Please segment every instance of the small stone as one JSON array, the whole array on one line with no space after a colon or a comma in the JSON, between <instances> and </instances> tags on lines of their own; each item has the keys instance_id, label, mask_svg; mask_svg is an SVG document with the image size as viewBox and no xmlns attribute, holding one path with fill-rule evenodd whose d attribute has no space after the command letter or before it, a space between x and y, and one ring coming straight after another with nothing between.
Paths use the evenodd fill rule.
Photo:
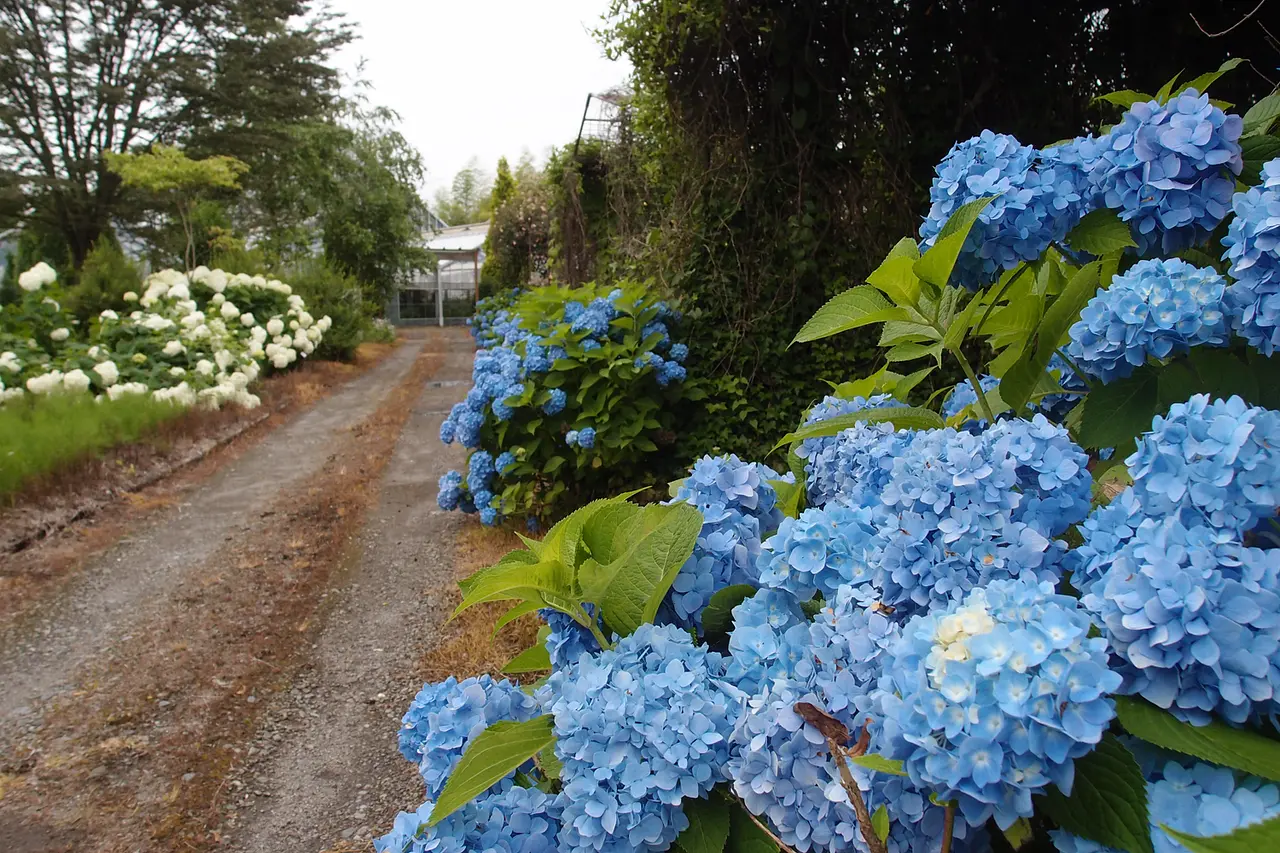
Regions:
<instances>
[{"instance_id":1,"label":"small stone","mask_svg":"<svg viewBox=\"0 0 1280 853\"><path fill-rule=\"evenodd\" d=\"M183 774L182 779L184 782L188 782L192 781L195 777L197 773L191 772Z\"/></svg>"},{"instance_id":2,"label":"small stone","mask_svg":"<svg viewBox=\"0 0 1280 853\"><path fill-rule=\"evenodd\" d=\"M88 775L88 779L99 779L107 774L108 770L104 765L98 765L91 770Z\"/></svg>"}]
</instances>

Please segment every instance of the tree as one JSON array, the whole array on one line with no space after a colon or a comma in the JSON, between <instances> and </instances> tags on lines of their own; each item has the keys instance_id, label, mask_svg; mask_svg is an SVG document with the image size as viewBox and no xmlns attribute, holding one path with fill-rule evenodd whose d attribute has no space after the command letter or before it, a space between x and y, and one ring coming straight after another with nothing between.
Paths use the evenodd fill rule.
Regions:
<instances>
[{"instance_id":1,"label":"tree","mask_svg":"<svg viewBox=\"0 0 1280 853\"><path fill-rule=\"evenodd\" d=\"M239 179L248 169L248 165L233 157L218 154L201 160L192 160L179 148L156 143L149 152L129 153L103 152L110 171L120 176L124 186L140 189L172 205L177 214L185 239L184 261L188 270L195 268L195 218L197 206L204 196L212 190L239 190Z\"/></svg>"},{"instance_id":2,"label":"tree","mask_svg":"<svg viewBox=\"0 0 1280 853\"><path fill-rule=\"evenodd\" d=\"M487 184L487 176L478 166L477 159L473 158L467 165L455 175L449 190L439 189L435 196L436 214L446 222L456 225L478 222L487 218L490 212L491 189Z\"/></svg>"},{"instance_id":3,"label":"tree","mask_svg":"<svg viewBox=\"0 0 1280 853\"><path fill-rule=\"evenodd\" d=\"M120 211L122 182L105 164L105 152L123 153L157 143L181 143L194 136L216 141L222 154L261 150L264 137L280 139L281 125L317 116L330 106L338 85L337 73L325 63L334 49L350 38L350 31L334 15L313 12L306 0L65 0L56 4L25 0L8 0L0 5L0 168L23 186L26 221L36 221L60 231L77 266Z\"/></svg>"}]
</instances>

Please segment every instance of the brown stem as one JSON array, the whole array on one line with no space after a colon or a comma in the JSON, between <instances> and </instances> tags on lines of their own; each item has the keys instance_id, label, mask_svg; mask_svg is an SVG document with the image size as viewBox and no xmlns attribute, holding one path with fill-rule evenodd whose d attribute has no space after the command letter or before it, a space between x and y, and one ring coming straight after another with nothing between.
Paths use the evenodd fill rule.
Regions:
<instances>
[{"instance_id":1,"label":"brown stem","mask_svg":"<svg viewBox=\"0 0 1280 853\"><path fill-rule=\"evenodd\" d=\"M950 853L954 831L955 811L955 804L953 802L946 805L944 815L944 823L942 844L940 853Z\"/></svg>"},{"instance_id":2,"label":"brown stem","mask_svg":"<svg viewBox=\"0 0 1280 853\"><path fill-rule=\"evenodd\" d=\"M851 804L856 814L862 835L871 853L887 853L887 848L883 840L876 834L869 811L853 778L844 754L844 747L831 737L827 738L830 749L839 769L843 785L849 796Z\"/></svg>"},{"instance_id":3,"label":"brown stem","mask_svg":"<svg viewBox=\"0 0 1280 853\"><path fill-rule=\"evenodd\" d=\"M742 810L762 831L768 835L783 853L797 853L794 849L787 845L767 827L765 823L758 818L746 808L744 803Z\"/></svg>"}]
</instances>

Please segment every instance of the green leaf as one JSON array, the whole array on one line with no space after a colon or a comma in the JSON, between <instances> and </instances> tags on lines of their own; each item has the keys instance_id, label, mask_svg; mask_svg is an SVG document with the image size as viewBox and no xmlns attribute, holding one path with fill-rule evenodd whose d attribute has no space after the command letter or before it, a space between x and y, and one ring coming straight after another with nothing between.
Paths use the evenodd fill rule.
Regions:
<instances>
[{"instance_id":1,"label":"green leaf","mask_svg":"<svg viewBox=\"0 0 1280 853\"><path fill-rule=\"evenodd\" d=\"M557 560L546 560L535 565L517 564L498 565L482 571L473 576L471 585L465 591L463 600L451 614L450 619L455 618L467 609L482 602L513 599L530 600L545 599L546 596L568 600L573 598L572 582L567 569Z\"/></svg>"},{"instance_id":2,"label":"green leaf","mask_svg":"<svg viewBox=\"0 0 1280 853\"><path fill-rule=\"evenodd\" d=\"M688 477L668 482L668 496L673 498L676 497L680 490L688 480Z\"/></svg>"},{"instance_id":3,"label":"green leaf","mask_svg":"<svg viewBox=\"0 0 1280 853\"><path fill-rule=\"evenodd\" d=\"M559 780L563 767L562 761L555 755L554 744L540 750L535 759L543 774L548 780Z\"/></svg>"},{"instance_id":4,"label":"green leaf","mask_svg":"<svg viewBox=\"0 0 1280 853\"><path fill-rule=\"evenodd\" d=\"M832 298L810 318L796 335L791 343L813 341L867 325L893 320L904 320L908 316L902 309L892 306L876 288L859 285Z\"/></svg>"},{"instance_id":5,"label":"green leaf","mask_svg":"<svg viewBox=\"0 0 1280 853\"><path fill-rule=\"evenodd\" d=\"M929 375L933 372L934 367L927 367L902 377L894 382L892 389L893 393L900 398L905 399L915 387Z\"/></svg>"},{"instance_id":6,"label":"green leaf","mask_svg":"<svg viewBox=\"0 0 1280 853\"><path fill-rule=\"evenodd\" d=\"M822 437L835 435L862 422L873 423L890 422L898 429L933 429L945 427L945 422L937 413L927 409L911 407L888 407L876 409L869 409L838 416L805 426L785 436L774 446L773 450L810 438Z\"/></svg>"},{"instance_id":7,"label":"green leaf","mask_svg":"<svg viewBox=\"0 0 1280 853\"><path fill-rule=\"evenodd\" d=\"M543 541L544 549L550 553L558 555L561 563L572 570L578 563L578 554L582 539L584 527L595 514L607 506L615 503L614 498L595 500L579 508L555 524L548 532Z\"/></svg>"},{"instance_id":8,"label":"green leaf","mask_svg":"<svg viewBox=\"0 0 1280 853\"><path fill-rule=\"evenodd\" d=\"M1085 398L1080 407L1081 417L1078 440L1089 448L1115 447L1118 456L1126 456L1136 437L1149 430L1159 407L1159 393L1157 372L1145 366L1126 379L1095 387Z\"/></svg>"},{"instance_id":9,"label":"green leaf","mask_svg":"<svg viewBox=\"0 0 1280 853\"><path fill-rule=\"evenodd\" d=\"M1132 236L1131 230L1128 224L1120 220L1116 212L1108 208L1099 208L1085 215L1066 237L1066 242L1071 248L1098 256L1137 245Z\"/></svg>"},{"instance_id":10,"label":"green leaf","mask_svg":"<svg viewBox=\"0 0 1280 853\"><path fill-rule=\"evenodd\" d=\"M1274 817L1269 820L1238 829L1227 835L1204 837L1190 835L1161 824L1160 829L1194 853L1263 853L1280 849L1280 817Z\"/></svg>"},{"instance_id":11,"label":"green leaf","mask_svg":"<svg viewBox=\"0 0 1280 853\"><path fill-rule=\"evenodd\" d=\"M481 569L457 583L465 595L473 585L489 571L503 566L518 565L535 565L539 560L537 554L531 551L521 550L513 550L504 555L499 561L492 566ZM534 542L532 544L540 547L540 543Z\"/></svg>"},{"instance_id":12,"label":"green leaf","mask_svg":"<svg viewBox=\"0 0 1280 853\"><path fill-rule=\"evenodd\" d=\"M884 324L879 341L880 346L885 347L904 342L917 342L926 340L941 341L942 335L931 326L914 322L889 321Z\"/></svg>"},{"instance_id":13,"label":"green leaf","mask_svg":"<svg viewBox=\"0 0 1280 853\"><path fill-rule=\"evenodd\" d=\"M1162 104L1167 103L1179 78L1183 72L1180 71L1156 92L1155 99Z\"/></svg>"},{"instance_id":14,"label":"green leaf","mask_svg":"<svg viewBox=\"0 0 1280 853\"><path fill-rule=\"evenodd\" d=\"M566 461L564 457L557 455L550 458L543 466L543 473L548 474L553 474L560 469Z\"/></svg>"},{"instance_id":15,"label":"green leaf","mask_svg":"<svg viewBox=\"0 0 1280 853\"><path fill-rule=\"evenodd\" d=\"M1273 135L1264 135L1260 134L1251 137L1240 139L1243 165L1239 180L1246 185L1254 185L1260 182L1261 169L1264 164L1280 154L1280 137Z\"/></svg>"},{"instance_id":16,"label":"green leaf","mask_svg":"<svg viewBox=\"0 0 1280 853\"><path fill-rule=\"evenodd\" d=\"M981 300L975 297L971 299L961 313L953 318L947 326L942 345L948 350L954 352L958 351L970 329L974 313L981 305Z\"/></svg>"},{"instance_id":17,"label":"green leaf","mask_svg":"<svg viewBox=\"0 0 1280 853\"><path fill-rule=\"evenodd\" d=\"M774 488L777 495L777 506L785 517L796 518L801 513L804 494L804 488L803 484L789 482L784 480L775 479L766 481Z\"/></svg>"},{"instance_id":18,"label":"green leaf","mask_svg":"<svg viewBox=\"0 0 1280 853\"><path fill-rule=\"evenodd\" d=\"M1267 133L1271 125L1280 115L1280 93L1274 93L1261 99L1246 112L1243 117L1243 132L1245 136Z\"/></svg>"},{"instance_id":19,"label":"green leaf","mask_svg":"<svg viewBox=\"0 0 1280 853\"><path fill-rule=\"evenodd\" d=\"M882 755L874 753L869 753L859 756L851 756L850 760L854 763L876 772L903 777L908 776L903 761L889 759Z\"/></svg>"},{"instance_id":20,"label":"green leaf","mask_svg":"<svg viewBox=\"0 0 1280 853\"><path fill-rule=\"evenodd\" d=\"M1180 86L1177 94L1181 94L1189 89L1194 89L1202 96L1212 84L1223 75L1233 70L1246 61L1241 58L1233 58L1227 60L1215 71L1203 74Z\"/></svg>"},{"instance_id":21,"label":"green leaf","mask_svg":"<svg viewBox=\"0 0 1280 853\"><path fill-rule=\"evenodd\" d=\"M552 666L549 652L541 637L537 642L510 660L502 669L503 674L515 674L550 670Z\"/></svg>"},{"instance_id":22,"label":"green leaf","mask_svg":"<svg viewBox=\"0 0 1280 853\"><path fill-rule=\"evenodd\" d=\"M730 813L722 803L707 799L684 799L680 805L690 825L678 836L675 843L683 853L723 853L730 831Z\"/></svg>"},{"instance_id":23,"label":"green leaf","mask_svg":"<svg viewBox=\"0 0 1280 853\"><path fill-rule=\"evenodd\" d=\"M692 552L703 523L703 515L695 508L685 502L668 506L646 507L644 513L658 518L657 523L630 542L626 550L603 570L609 579L600 600L603 617L609 628L622 636L628 636L642 624L653 621L659 606L680 568Z\"/></svg>"},{"instance_id":24,"label":"green leaf","mask_svg":"<svg viewBox=\"0 0 1280 853\"><path fill-rule=\"evenodd\" d=\"M529 562L536 562L540 559L542 552L542 544L540 541L531 539L523 534L516 532L516 535L529 550L534 555L534 559ZM521 552L510 552L514 554Z\"/></svg>"},{"instance_id":25,"label":"green leaf","mask_svg":"<svg viewBox=\"0 0 1280 853\"><path fill-rule=\"evenodd\" d=\"M1063 829L1106 846L1135 853L1153 853L1149 822L1145 780L1132 754L1112 734L1105 734L1095 750L1076 761L1072 794L1068 798L1055 787L1048 788L1045 794L1037 799L1037 811L1046 814Z\"/></svg>"},{"instance_id":26,"label":"green leaf","mask_svg":"<svg viewBox=\"0 0 1280 853\"><path fill-rule=\"evenodd\" d=\"M730 816L730 834L726 848L726 853L778 853L780 847L746 810L739 800L733 798L728 805Z\"/></svg>"},{"instance_id":27,"label":"green leaf","mask_svg":"<svg viewBox=\"0 0 1280 853\"><path fill-rule=\"evenodd\" d=\"M469 744L448 779L433 809L427 825L435 825L509 774L540 751L554 742L552 715L544 715L525 722L502 721L492 724L482 732Z\"/></svg>"},{"instance_id":28,"label":"green leaf","mask_svg":"<svg viewBox=\"0 0 1280 853\"><path fill-rule=\"evenodd\" d=\"M914 265L914 272L921 279L940 288L946 287L965 241L974 223L980 214L995 197L983 197L967 203L956 210L944 225L935 242Z\"/></svg>"},{"instance_id":29,"label":"green leaf","mask_svg":"<svg viewBox=\"0 0 1280 853\"><path fill-rule=\"evenodd\" d=\"M702 626L706 634L728 634L732 627L732 609L751 597L758 591L755 587L747 584L736 584L721 589L714 593L702 613Z\"/></svg>"},{"instance_id":30,"label":"green leaf","mask_svg":"<svg viewBox=\"0 0 1280 853\"><path fill-rule=\"evenodd\" d=\"M1034 831L1029 821L1025 818L1018 818L1009 828L1003 831L1005 837L1012 849L1016 851L1028 843L1033 837Z\"/></svg>"},{"instance_id":31,"label":"green leaf","mask_svg":"<svg viewBox=\"0 0 1280 853\"><path fill-rule=\"evenodd\" d=\"M1116 697L1117 714L1121 724L1130 734L1155 745L1268 779L1280 781L1280 743L1245 729L1238 729L1216 720L1204 726L1195 726L1179 721L1169 713L1141 699L1130 697Z\"/></svg>"},{"instance_id":32,"label":"green leaf","mask_svg":"<svg viewBox=\"0 0 1280 853\"><path fill-rule=\"evenodd\" d=\"M641 507L624 501L611 503L591 516L583 530L582 540L592 557L601 564L612 562L615 557L615 546L617 533L626 523L633 519L643 511Z\"/></svg>"},{"instance_id":33,"label":"green leaf","mask_svg":"<svg viewBox=\"0 0 1280 853\"><path fill-rule=\"evenodd\" d=\"M886 360L891 363L910 361L925 357L932 357L940 366L941 362L943 343L929 345L914 343L902 343L894 346L885 353Z\"/></svg>"},{"instance_id":34,"label":"green leaf","mask_svg":"<svg viewBox=\"0 0 1280 853\"><path fill-rule=\"evenodd\" d=\"M890 817L886 805L881 804L872 815L872 828L878 838L882 841L887 840L890 830Z\"/></svg>"},{"instance_id":35,"label":"green leaf","mask_svg":"<svg viewBox=\"0 0 1280 853\"><path fill-rule=\"evenodd\" d=\"M542 607L543 602L535 600L523 602L514 606L504 613L496 622L493 631L494 637L500 632L502 628L524 615L536 611Z\"/></svg>"},{"instance_id":36,"label":"green leaf","mask_svg":"<svg viewBox=\"0 0 1280 853\"><path fill-rule=\"evenodd\" d=\"M920 281L912 269L916 261L914 257L900 255L887 258L881 265L867 277L868 284L888 296L894 304L901 306L913 306L917 303L921 286Z\"/></svg>"},{"instance_id":37,"label":"green leaf","mask_svg":"<svg viewBox=\"0 0 1280 853\"><path fill-rule=\"evenodd\" d=\"M908 237L903 237L890 250L885 259L886 261L897 258L907 258L914 261L920 257L919 247L915 239Z\"/></svg>"},{"instance_id":38,"label":"green leaf","mask_svg":"<svg viewBox=\"0 0 1280 853\"><path fill-rule=\"evenodd\" d=\"M1098 96L1094 100L1095 102L1100 101L1113 104L1127 110L1135 103L1142 101L1148 101L1152 99L1151 95L1133 90L1122 90Z\"/></svg>"}]
</instances>

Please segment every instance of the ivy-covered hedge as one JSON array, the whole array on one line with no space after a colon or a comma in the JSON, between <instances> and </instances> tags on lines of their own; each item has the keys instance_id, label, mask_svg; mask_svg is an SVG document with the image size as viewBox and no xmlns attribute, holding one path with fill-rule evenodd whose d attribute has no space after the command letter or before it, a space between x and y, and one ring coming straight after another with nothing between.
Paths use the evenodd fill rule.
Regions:
<instances>
[{"instance_id":1,"label":"ivy-covered hedge","mask_svg":"<svg viewBox=\"0 0 1280 853\"><path fill-rule=\"evenodd\" d=\"M676 413L680 403L700 398L696 383L686 383L686 345L675 341L680 315L640 285L621 282L618 286L589 284L579 288L548 286L499 294L478 304L471 328L478 345L473 370L473 385L464 402L456 404L441 428L441 440L471 448L466 472L450 471L441 478L438 499L440 507L479 513L483 523L493 525L508 517L524 517L532 530L562 508L628 486L636 488L655 484L670 467L677 439Z\"/></svg>"}]
</instances>

